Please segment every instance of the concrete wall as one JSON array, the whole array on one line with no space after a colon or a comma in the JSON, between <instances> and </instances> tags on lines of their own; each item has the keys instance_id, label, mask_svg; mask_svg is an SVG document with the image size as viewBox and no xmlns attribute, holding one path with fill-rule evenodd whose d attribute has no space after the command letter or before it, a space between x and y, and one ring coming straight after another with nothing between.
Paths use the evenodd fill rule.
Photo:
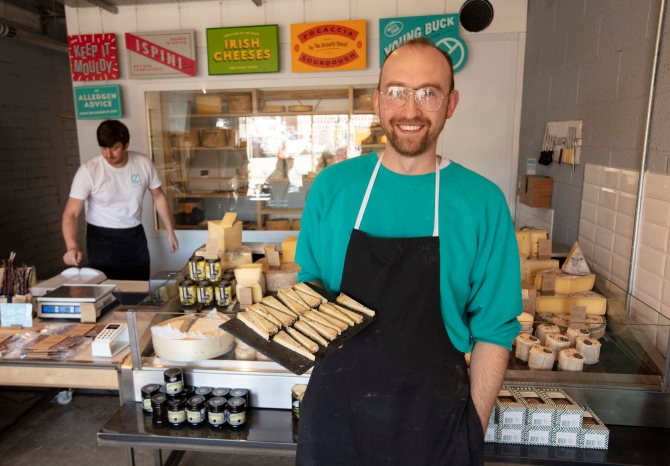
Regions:
<instances>
[{"instance_id":1,"label":"concrete wall","mask_svg":"<svg viewBox=\"0 0 670 466\"><path fill-rule=\"evenodd\" d=\"M75 119L61 118L60 114L74 115L74 107L67 54L56 52L12 39L0 36L0 149L0 200L0 257L7 258L11 250L17 253L15 263L35 265L39 279L47 278L65 269L61 257L65 253L61 230L61 218L74 174L80 164Z\"/></svg>"},{"instance_id":2,"label":"concrete wall","mask_svg":"<svg viewBox=\"0 0 670 466\"><path fill-rule=\"evenodd\" d=\"M584 120L582 163L573 171L571 167L554 163L546 167L538 165L537 174L551 176L554 180L552 206L555 211L553 239L569 245L577 240L585 163L628 169L640 169L646 112L660 0L529 0L526 56L524 74L519 163L519 173L526 173L526 159L539 157L546 122L561 120ZM670 149L670 133L667 127L670 105L670 63L665 59L655 116L649 169L666 173ZM670 41L666 40L663 55L670 54Z\"/></svg>"}]
</instances>

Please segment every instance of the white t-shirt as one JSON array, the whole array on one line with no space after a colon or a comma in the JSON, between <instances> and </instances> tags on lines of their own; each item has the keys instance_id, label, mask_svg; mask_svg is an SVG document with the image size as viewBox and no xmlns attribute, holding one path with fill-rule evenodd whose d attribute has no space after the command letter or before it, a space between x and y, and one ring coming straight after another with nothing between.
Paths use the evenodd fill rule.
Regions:
<instances>
[{"instance_id":1,"label":"white t-shirt","mask_svg":"<svg viewBox=\"0 0 670 466\"><path fill-rule=\"evenodd\" d=\"M155 189L162 185L153 163L148 156L136 152L128 151L128 160L125 166L121 168L115 168L108 163L102 155L95 157L79 167L74 178L69 197L88 201L86 213L86 221L93 225L109 228L130 228L141 224L143 198L147 189Z\"/></svg>"}]
</instances>

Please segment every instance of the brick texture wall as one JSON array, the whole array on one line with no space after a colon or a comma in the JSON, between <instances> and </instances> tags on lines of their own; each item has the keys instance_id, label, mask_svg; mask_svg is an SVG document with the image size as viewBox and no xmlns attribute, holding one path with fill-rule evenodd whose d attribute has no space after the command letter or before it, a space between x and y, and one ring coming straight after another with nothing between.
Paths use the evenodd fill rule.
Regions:
<instances>
[{"instance_id":1,"label":"brick texture wall","mask_svg":"<svg viewBox=\"0 0 670 466\"><path fill-rule=\"evenodd\" d=\"M527 158L539 158L546 122L564 120L584 120L582 162L576 169L555 163L545 167L538 165L537 174L551 176L554 180L552 206L555 210L553 239L570 245L577 240L584 169L585 163L640 170L644 134L644 129L660 0L529 0L520 143L519 173L525 173ZM661 61L648 169L660 172L667 172L670 152L670 133L667 126L670 108L670 28L666 26Z\"/></svg>"},{"instance_id":2,"label":"brick texture wall","mask_svg":"<svg viewBox=\"0 0 670 466\"><path fill-rule=\"evenodd\" d=\"M36 266L38 279L45 279L58 273L65 268L61 258L65 251L61 231L61 216L68 197L70 184L80 163L75 119L61 118L60 114L74 115L73 93L70 77L68 55L4 37L0 37L0 146L0 258L7 258L11 250L17 253L16 263ZM79 237L83 239L84 224L80 223Z\"/></svg>"}]
</instances>

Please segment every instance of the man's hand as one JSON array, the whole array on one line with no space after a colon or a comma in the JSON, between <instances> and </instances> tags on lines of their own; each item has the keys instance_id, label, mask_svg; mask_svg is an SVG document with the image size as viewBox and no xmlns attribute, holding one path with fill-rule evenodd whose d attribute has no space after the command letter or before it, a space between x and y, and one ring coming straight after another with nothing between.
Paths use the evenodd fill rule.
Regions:
<instances>
[{"instance_id":1,"label":"man's hand","mask_svg":"<svg viewBox=\"0 0 670 466\"><path fill-rule=\"evenodd\" d=\"M79 266L82 259L82 253L78 247L76 247L68 250L64 255L63 260L65 264L75 266Z\"/></svg>"},{"instance_id":2,"label":"man's hand","mask_svg":"<svg viewBox=\"0 0 670 466\"><path fill-rule=\"evenodd\" d=\"M495 402L496 397L499 391L504 379L508 361L509 351L505 348L492 344L481 342L476 342L471 355L470 372L471 396L482 425L484 432L486 432L488 421Z\"/></svg>"},{"instance_id":3,"label":"man's hand","mask_svg":"<svg viewBox=\"0 0 670 466\"><path fill-rule=\"evenodd\" d=\"M179 247L178 240L175 235L174 231L170 231L169 233L168 231L168 239L170 246L170 252L173 253L177 252L177 251Z\"/></svg>"}]
</instances>

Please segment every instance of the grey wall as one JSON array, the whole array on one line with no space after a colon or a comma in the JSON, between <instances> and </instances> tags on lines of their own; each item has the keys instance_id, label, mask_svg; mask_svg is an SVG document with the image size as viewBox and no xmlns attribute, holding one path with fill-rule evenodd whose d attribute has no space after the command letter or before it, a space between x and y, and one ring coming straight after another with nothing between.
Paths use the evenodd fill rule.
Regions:
<instances>
[{"instance_id":1,"label":"grey wall","mask_svg":"<svg viewBox=\"0 0 670 466\"><path fill-rule=\"evenodd\" d=\"M80 163L75 120L70 118L60 118L59 114L75 114L68 55L0 36L0 258L7 258L10 251L16 252L16 264L36 265L38 278L45 279L65 269L61 258L65 251L61 231L61 215L69 194L69 186Z\"/></svg>"},{"instance_id":2,"label":"grey wall","mask_svg":"<svg viewBox=\"0 0 670 466\"><path fill-rule=\"evenodd\" d=\"M546 167L538 165L537 174L551 176L554 180L552 206L555 210L553 239L566 244L577 241L581 195L585 163L640 170L644 135L644 126L660 0L529 0L520 143L519 173L525 173L527 158L539 158L546 121L584 120L582 162L573 172L571 167L554 163ZM666 172L670 153L670 132L667 127L670 105L670 63L666 58L659 86L649 168L655 171ZM662 56L670 55L670 40L666 40Z\"/></svg>"}]
</instances>

